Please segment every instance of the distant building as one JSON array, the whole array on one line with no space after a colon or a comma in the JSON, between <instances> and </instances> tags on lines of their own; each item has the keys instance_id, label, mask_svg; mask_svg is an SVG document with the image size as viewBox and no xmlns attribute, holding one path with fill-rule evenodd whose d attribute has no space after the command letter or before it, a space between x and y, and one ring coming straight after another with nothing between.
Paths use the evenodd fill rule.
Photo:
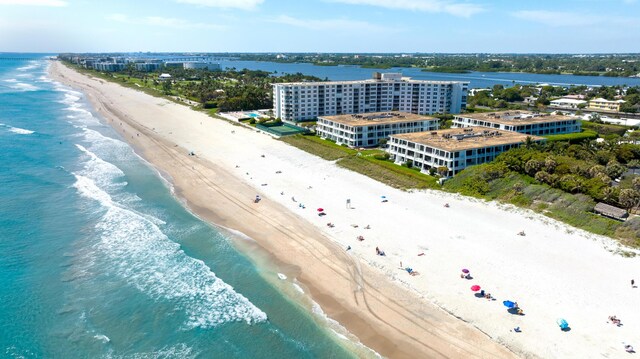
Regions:
<instances>
[{"instance_id":1,"label":"distant building","mask_svg":"<svg viewBox=\"0 0 640 359\"><path fill-rule=\"evenodd\" d=\"M428 131L438 129L438 119L431 117L408 113L398 112L380 112L376 113L354 114L327 116L319 117L316 128L318 135L323 138L332 140L339 144L345 144L351 147L366 147L377 146L382 139L386 139L392 134Z\"/></svg>"},{"instance_id":2,"label":"distant building","mask_svg":"<svg viewBox=\"0 0 640 359\"><path fill-rule=\"evenodd\" d=\"M525 104L534 105L538 99L538 97L532 96L527 96L529 97L525 97L523 101Z\"/></svg>"},{"instance_id":3,"label":"distant building","mask_svg":"<svg viewBox=\"0 0 640 359\"><path fill-rule=\"evenodd\" d=\"M135 64L136 70L143 72L153 72L158 70L162 67L162 63L137 63Z\"/></svg>"},{"instance_id":4,"label":"distant building","mask_svg":"<svg viewBox=\"0 0 640 359\"><path fill-rule=\"evenodd\" d=\"M566 95L561 98L567 99L582 100L586 99L585 98L585 95L581 94L572 94L570 95Z\"/></svg>"},{"instance_id":5,"label":"distant building","mask_svg":"<svg viewBox=\"0 0 640 359\"><path fill-rule=\"evenodd\" d=\"M169 68L184 68L184 62L178 61L167 61L163 63L164 67Z\"/></svg>"},{"instance_id":6,"label":"distant building","mask_svg":"<svg viewBox=\"0 0 640 359\"><path fill-rule=\"evenodd\" d=\"M446 167L445 177L451 177L470 166L493 161L499 154L513 148L517 148L526 142L528 137L534 142L543 142L545 138L522 134L515 132L481 128L455 128L443 130L426 132L399 134L391 135L387 150L394 161L398 164L411 161L413 166L419 168L424 172L441 167Z\"/></svg>"},{"instance_id":7,"label":"distant building","mask_svg":"<svg viewBox=\"0 0 640 359\"><path fill-rule=\"evenodd\" d=\"M103 62L93 63L93 68L98 71L107 72L114 72L121 71L125 70L126 65L123 63Z\"/></svg>"},{"instance_id":8,"label":"distant building","mask_svg":"<svg viewBox=\"0 0 640 359\"><path fill-rule=\"evenodd\" d=\"M185 62L183 65L184 69L204 69L212 71L219 71L221 68L220 64L216 63L206 62Z\"/></svg>"},{"instance_id":9,"label":"distant building","mask_svg":"<svg viewBox=\"0 0 640 359\"><path fill-rule=\"evenodd\" d=\"M392 111L398 111L424 115L439 113L458 113L466 107L468 82L414 80L402 77L400 73L375 73L373 79L353 81L305 82L273 84L274 112L275 116L285 121L299 121L314 120L318 117L347 114Z\"/></svg>"},{"instance_id":10,"label":"distant building","mask_svg":"<svg viewBox=\"0 0 640 359\"><path fill-rule=\"evenodd\" d=\"M169 80L173 77L171 75L166 73L163 73L158 76L158 79L162 81Z\"/></svg>"},{"instance_id":11,"label":"distant building","mask_svg":"<svg viewBox=\"0 0 640 359\"><path fill-rule=\"evenodd\" d=\"M490 91L490 89L474 88L475 89L471 89L468 91L470 96L474 96L478 94L479 92Z\"/></svg>"},{"instance_id":12,"label":"distant building","mask_svg":"<svg viewBox=\"0 0 640 359\"><path fill-rule=\"evenodd\" d=\"M504 112L462 114L454 116L453 127L458 128L479 126L507 131L512 131L532 135L547 135L581 132L581 123L579 118L572 116L554 115L543 113L536 113L528 111L502 111Z\"/></svg>"},{"instance_id":13,"label":"distant building","mask_svg":"<svg viewBox=\"0 0 640 359\"><path fill-rule=\"evenodd\" d=\"M577 109L581 107L581 106L586 107L587 103L587 101L575 99L567 98L562 98L550 101L550 106L554 107L558 107L570 109Z\"/></svg>"},{"instance_id":14,"label":"distant building","mask_svg":"<svg viewBox=\"0 0 640 359\"><path fill-rule=\"evenodd\" d=\"M589 108L593 109L609 111L614 111L619 112L622 104L627 101L622 100L618 100L612 101L601 98L597 98L589 101Z\"/></svg>"}]
</instances>

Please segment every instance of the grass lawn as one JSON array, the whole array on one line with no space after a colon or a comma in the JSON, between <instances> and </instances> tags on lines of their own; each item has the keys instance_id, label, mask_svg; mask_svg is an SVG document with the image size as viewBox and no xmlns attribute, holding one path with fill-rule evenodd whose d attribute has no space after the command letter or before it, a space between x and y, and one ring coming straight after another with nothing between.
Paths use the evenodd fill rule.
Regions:
<instances>
[{"instance_id":1,"label":"grass lawn","mask_svg":"<svg viewBox=\"0 0 640 359\"><path fill-rule=\"evenodd\" d=\"M433 177L421 173L417 170L400 166L386 160L375 159L376 155L384 154L384 151L379 149L368 149L360 151L339 145L312 135L296 135L283 138L280 140L286 143L327 160L337 160L337 164L340 166L362 174L396 188L404 189L419 188L438 188L437 180Z\"/></svg>"},{"instance_id":2,"label":"grass lawn","mask_svg":"<svg viewBox=\"0 0 640 359\"><path fill-rule=\"evenodd\" d=\"M313 135L293 135L295 136L282 137L280 140L298 148L327 160L334 161L351 155L355 155L357 151L346 147L340 146L330 141L322 139Z\"/></svg>"}]
</instances>

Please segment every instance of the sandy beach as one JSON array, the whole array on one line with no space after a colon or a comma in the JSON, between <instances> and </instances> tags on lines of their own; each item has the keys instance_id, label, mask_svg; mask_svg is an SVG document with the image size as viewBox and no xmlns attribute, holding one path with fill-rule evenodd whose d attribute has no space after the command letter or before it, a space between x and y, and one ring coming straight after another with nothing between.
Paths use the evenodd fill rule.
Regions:
<instances>
[{"instance_id":1,"label":"sandy beach","mask_svg":"<svg viewBox=\"0 0 640 359\"><path fill-rule=\"evenodd\" d=\"M330 318L336 320L363 343L385 357L400 358L509 358L513 357L574 358L626 356L622 342L632 344L640 351L640 288L631 288L631 278L640 283L640 255L630 259L620 255L618 245L610 239L585 233L529 211L435 191L400 191L311 155L261 133L207 116L187 107L97 79L89 78L53 61L50 71L53 78L85 93L97 111L146 159L170 180L178 197L195 213L208 222L246 234L270 255L289 281L295 279ZM517 301L526 315L510 314L502 301ZM478 299L469 287L479 285L497 300ZM555 321L560 318L568 320L571 331L561 331ZM621 319L622 327L606 322L612 314ZM460 278L462 268L469 268L472 279ZM319 216L316 208L323 208L326 216ZM263 199L257 204L253 200L257 194ZM376 255L376 246L387 255ZM410 276L407 267L420 273ZM516 235L524 229L526 236Z\"/></svg>"}]
</instances>

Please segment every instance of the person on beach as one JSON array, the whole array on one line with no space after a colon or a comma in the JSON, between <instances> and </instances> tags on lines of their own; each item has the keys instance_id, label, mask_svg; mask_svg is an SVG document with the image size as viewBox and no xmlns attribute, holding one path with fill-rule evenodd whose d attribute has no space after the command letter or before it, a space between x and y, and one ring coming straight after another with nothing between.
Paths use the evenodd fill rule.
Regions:
<instances>
[{"instance_id":1,"label":"person on beach","mask_svg":"<svg viewBox=\"0 0 640 359\"><path fill-rule=\"evenodd\" d=\"M631 279L631 287L634 288L635 288L635 280L633 279Z\"/></svg>"},{"instance_id":2,"label":"person on beach","mask_svg":"<svg viewBox=\"0 0 640 359\"><path fill-rule=\"evenodd\" d=\"M521 332L521 330L519 326L517 328L516 326L513 330L514 332L519 333Z\"/></svg>"},{"instance_id":3,"label":"person on beach","mask_svg":"<svg viewBox=\"0 0 640 359\"><path fill-rule=\"evenodd\" d=\"M625 351L628 353L635 353L634 349L631 345L627 344L624 347Z\"/></svg>"},{"instance_id":4,"label":"person on beach","mask_svg":"<svg viewBox=\"0 0 640 359\"><path fill-rule=\"evenodd\" d=\"M351 250L351 246L349 245L346 250L348 251Z\"/></svg>"}]
</instances>

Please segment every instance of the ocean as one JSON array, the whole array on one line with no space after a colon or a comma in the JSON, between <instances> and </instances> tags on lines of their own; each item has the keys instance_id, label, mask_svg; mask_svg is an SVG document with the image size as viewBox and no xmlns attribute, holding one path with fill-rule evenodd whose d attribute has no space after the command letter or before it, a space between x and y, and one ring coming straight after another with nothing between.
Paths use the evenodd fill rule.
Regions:
<instances>
[{"instance_id":1,"label":"ocean","mask_svg":"<svg viewBox=\"0 0 640 359\"><path fill-rule=\"evenodd\" d=\"M252 240L238 238L201 220L187 210L172 194L171 186L109 127L102 122L81 93L49 79L46 59L28 60L19 57L35 55L5 54L0 62L0 333L0 358L329 358L374 357L375 353L358 344L336 323L326 319L320 310L301 293L302 289L291 278L279 280L277 269L240 251L237 243Z\"/></svg>"}]
</instances>

